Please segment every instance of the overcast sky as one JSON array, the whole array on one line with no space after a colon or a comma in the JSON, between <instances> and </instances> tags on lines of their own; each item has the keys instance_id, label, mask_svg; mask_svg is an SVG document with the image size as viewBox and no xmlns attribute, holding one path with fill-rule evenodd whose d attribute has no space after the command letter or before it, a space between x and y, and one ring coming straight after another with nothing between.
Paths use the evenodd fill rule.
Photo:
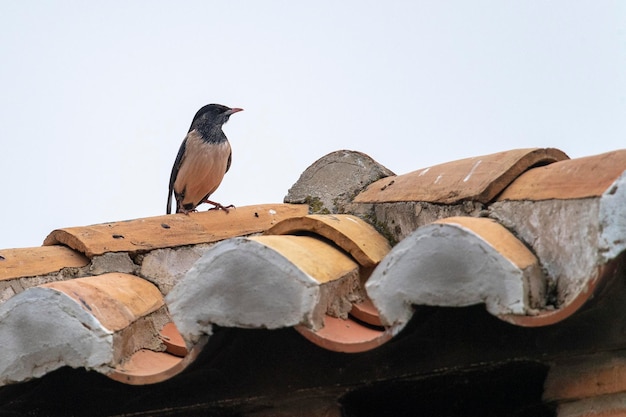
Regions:
<instances>
[{"instance_id":1,"label":"overcast sky","mask_svg":"<svg viewBox=\"0 0 626 417\"><path fill-rule=\"evenodd\" d=\"M164 214L171 165L195 112L206 103L217 103L246 109L234 115L224 129L233 147L233 165L213 199L238 206L282 201L288 189L311 162L339 148L362 151L398 174L453 160L523 147L558 147L574 158L626 147L626 2L620 1L341 1L162 1L0 1L0 165L2 200L0 207L0 248L39 246L53 229Z\"/></svg>"}]
</instances>

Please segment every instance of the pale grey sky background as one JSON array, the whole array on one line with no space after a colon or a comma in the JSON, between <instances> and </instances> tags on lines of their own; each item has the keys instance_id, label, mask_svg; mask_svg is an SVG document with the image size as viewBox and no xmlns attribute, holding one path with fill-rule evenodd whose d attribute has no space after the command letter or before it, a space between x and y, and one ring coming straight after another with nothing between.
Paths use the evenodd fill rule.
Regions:
<instances>
[{"instance_id":1,"label":"pale grey sky background","mask_svg":"<svg viewBox=\"0 0 626 417\"><path fill-rule=\"evenodd\" d=\"M224 128L233 148L233 165L213 199L238 206L280 201L305 168L321 156L338 149L360 150L399 174L447 161L522 147L558 147L574 158L626 147L626 1L314 1L136 1L0 1L0 168L2 199L0 206L0 248L39 246L52 229L164 214L169 174L179 146L197 109L211 102L244 108Z\"/></svg>"}]
</instances>

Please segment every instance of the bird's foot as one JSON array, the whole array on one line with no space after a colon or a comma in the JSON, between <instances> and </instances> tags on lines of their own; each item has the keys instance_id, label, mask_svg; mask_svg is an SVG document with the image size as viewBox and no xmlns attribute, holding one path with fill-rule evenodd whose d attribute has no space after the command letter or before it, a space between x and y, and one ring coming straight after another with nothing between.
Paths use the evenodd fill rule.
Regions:
<instances>
[{"instance_id":1,"label":"bird's foot","mask_svg":"<svg viewBox=\"0 0 626 417\"><path fill-rule=\"evenodd\" d=\"M212 205L215 207L210 208L209 211L212 210L223 210L227 213L228 213L230 208L235 208L235 206L231 204L227 206L225 206L221 204L220 203L205 199L202 203L207 203Z\"/></svg>"}]
</instances>

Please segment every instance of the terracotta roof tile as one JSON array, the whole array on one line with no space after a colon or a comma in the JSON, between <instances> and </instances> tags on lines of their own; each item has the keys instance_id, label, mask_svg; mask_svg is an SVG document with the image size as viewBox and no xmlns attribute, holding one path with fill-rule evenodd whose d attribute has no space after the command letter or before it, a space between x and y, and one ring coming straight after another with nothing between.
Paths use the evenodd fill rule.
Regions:
<instances>
[{"instance_id":1,"label":"terracotta roof tile","mask_svg":"<svg viewBox=\"0 0 626 417\"><path fill-rule=\"evenodd\" d=\"M158 352L147 349L141 349L134 353L125 362L109 372L107 376L112 379L121 382L132 385L141 385L158 383L170 379L181 372L194 360L201 349L199 345L193 352L193 354L183 358L171 354L166 352Z\"/></svg>"},{"instance_id":2,"label":"terracotta roof tile","mask_svg":"<svg viewBox=\"0 0 626 417\"><path fill-rule=\"evenodd\" d=\"M350 314L352 316L361 322L377 327L383 327L383 324L380 318L379 312L369 298L368 296L363 302L353 304Z\"/></svg>"},{"instance_id":3,"label":"terracotta roof tile","mask_svg":"<svg viewBox=\"0 0 626 417\"><path fill-rule=\"evenodd\" d=\"M573 199L593 197L600 197L606 192L612 192L611 188L615 181L621 177L626 169L626 149L602 154L570 160L565 160L526 171L506 188L498 198L498 200L532 200L536 201L550 199Z\"/></svg>"},{"instance_id":4,"label":"terracotta roof tile","mask_svg":"<svg viewBox=\"0 0 626 417\"><path fill-rule=\"evenodd\" d=\"M181 357L185 357L189 352L183 339L179 332L174 323L169 322L162 328L160 332L160 336L164 343L166 347L166 351L171 354L177 356Z\"/></svg>"},{"instance_id":5,"label":"terracotta roof tile","mask_svg":"<svg viewBox=\"0 0 626 417\"><path fill-rule=\"evenodd\" d=\"M318 283L283 256L259 242L243 238L235 238L218 243L199 259L180 282L169 293L166 300L171 313L180 332L187 341L193 343L202 339L203 335L212 333L213 324L229 327L260 328L275 328L295 325L305 318L311 318L318 296Z\"/></svg>"},{"instance_id":6,"label":"terracotta roof tile","mask_svg":"<svg viewBox=\"0 0 626 417\"><path fill-rule=\"evenodd\" d=\"M188 215L180 214L162 216L89 226L59 229L52 232L44 241L44 245L64 244L90 257L110 252L139 252L162 248L214 242L231 237L261 232L281 220L294 216L303 215L308 212L308 207L301 205L275 204L242 207L225 212L220 210L192 213Z\"/></svg>"},{"instance_id":7,"label":"terracotta roof tile","mask_svg":"<svg viewBox=\"0 0 626 417\"><path fill-rule=\"evenodd\" d=\"M42 285L41 287L53 289L61 292L73 299L100 322L103 326L112 331L117 331L126 327L139 318L161 308L164 304L162 295L154 285L143 279L127 274L113 273L92 277L88 277L50 283Z\"/></svg>"},{"instance_id":8,"label":"terracotta roof tile","mask_svg":"<svg viewBox=\"0 0 626 417\"><path fill-rule=\"evenodd\" d=\"M103 275L50 283L26 290L0 305L0 337L10 339L17 325L23 335L18 345L9 343L4 346L6 355L0 358L0 382L21 381L62 366L83 367L101 372L130 384L141 384L157 382L170 377L179 372L197 355L196 351L184 358L164 352L167 348L156 331L170 321L161 294L149 281L128 274L112 273ZM170 323L167 337L181 340L175 328ZM16 366L15 357L28 357ZM143 368L137 364L151 363L150 368ZM179 345L176 353L182 353Z\"/></svg>"},{"instance_id":9,"label":"terracotta roof tile","mask_svg":"<svg viewBox=\"0 0 626 417\"><path fill-rule=\"evenodd\" d=\"M590 296L604 274L605 267L618 259L619 255L626 250L626 222L622 221L626 202L626 193L624 185L626 181L626 151L616 151L608 154L559 162L546 167L535 168L524 174L503 192L499 200L489 207L490 216L514 232L539 258L552 283L557 311L546 312L535 319L519 319L518 324L534 322L548 324L553 320L560 320L582 305Z\"/></svg>"},{"instance_id":10,"label":"terracotta roof tile","mask_svg":"<svg viewBox=\"0 0 626 417\"><path fill-rule=\"evenodd\" d=\"M365 325L358 321L350 319L343 319L332 317L326 317L323 328L315 331L305 326L295 326L296 330L308 340L325 349L338 352L351 353L357 353L367 351L376 348L392 339L392 332L387 332L382 328L377 328Z\"/></svg>"},{"instance_id":11,"label":"terracotta roof tile","mask_svg":"<svg viewBox=\"0 0 626 417\"><path fill-rule=\"evenodd\" d=\"M55 245L53 246L29 248L7 249L0 250L0 281L17 278L49 274L69 267L85 267L90 261L81 254L63 246Z\"/></svg>"},{"instance_id":12,"label":"terracotta roof tile","mask_svg":"<svg viewBox=\"0 0 626 417\"><path fill-rule=\"evenodd\" d=\"M176 324L187 340L200 340L203 334L211 334L211 324L232 327L254 327L271 328L286 327L301 324L314 328L323 327L323 316L329 310L337 314L347 314L351 305L347 299L358 296L358 264L344 253L321 240L305 236L261 236L257 237L231 239L215 245L198 261L185 277L168 295L167 299L170 310Z\"/></svg>"},{"instance_id":13,"label":"terracotta roof tile","mask_svg":"<svg viewBox=\"0 0 626 417\"><path fill-rule=\"evenodd\" d=\"M138 377L151 377L164 371L168 371L178 366L181 361L178 357L162 352L156 352L146 349L142 349L133 354L131 358L119 367L115 372L109 375L114 379L128 383ZM149 383L146 379L142 379L142 383ZM161 372L155 371L157 369L161 369ZM175 376L174 372L169 376ZM153 382L161 382L159 380Z\"/></svg>"},{"instance_id":14,"label":"terracotta roof tile","mask_svg":"<svg viewBox=\"0 0 626 417\"><path fill-rule=\"evenodd\" d=\"M364 191L355 197L354 202L359 203L372 203L414 201L421 201L445 204L450 204L466 200L473 200L485 203L490 202L518 176L529 168L538 165L548 164L569 158L562 151L552 148L532 148L530 149L520 149L464 159L442 164L396 176L384 178L372 184Z\"/></svg>"},{"instance_id":15,"label":"terracotta roof tile","mask_svg":"<svg viewBox=\"0 0 626 417\"><path fill-rule=\"evenodd\" d=\"M204 311L209 317L202 321L224 326L257 327L284 327L301 324L303 334L317 333L309 338L314 341L325 340L324 345L342 351L370 348L383 342L377 341L345 343L352 338L347 331L342 339L327 339L334 335L325 329L325 322L334 323L333 318L338 316L356 332L362 326L348 318L353 306L365 300L362 282L390 249L389 243L372 227L361 219L348 215L310 215L285 220L266 231L264 236L250 237L238 242L224 242L210 249L168 297L174 319L185 335L192 340L199 340L203 332L209 334L211 330L183 312L204 308L193 304L202 301L203 305L220 305L218 310ZM367 331L367 335L377 340L383 336L383 329ZM254 284L248 280L248 270L254 270L259 284ZM373 310L369 309L370 321L378 321ZM228 287L236 291L231 294L219 289ZM210 273L219 265L219 276ZM287 291L287 285L294 286ZM281 290L274 285L282 285Z\"/></svg>"},{"instance_id":16,"label":"terracotta roof tile","mask_svg":"<svg viewBox=\"0 0 626 417\"><path fill-rule=\"evenodd\" d=\"M288 261L297 266L305 273L321 284L333 281L345 277L346 275L355 273L359 265L342 252L337 250L323 241L314 237L286 235L287 236L261 236L247 238L251 241L257 242L268 248L273 250L285 257ZM320 260L326 260L321 263Z\"/></svg>"},{"instance_id":17,"label":"terracotta roof tile","mask_svg":"<svg viewBox=\"0 0 626 417\"><path fill-rule=\"evenodd\" d=\"M20 382L43 375L62 366L85 367L106 372L107 365L113 361L113 351L111 347L113 342L112 332L100 324L96 318L64 294L48 288L34 287L16 295L0 305L0 334L3 340L3 353L0 357L0 384L4 385L9 383ZM17 330L19 337L14 336Z\"/></svg>"},{"instance_id":18,"label":"terracotta roof tile","mask_svg":"<svg viewBox=\"0 0 626 417\"><path fill-rule=\"evenodd\" d=\"M483 218L461 217L451 217L439 220L433 224L442 224L458 226L478 236L492 247L497 249L500 254L507 259L517 268L521 270L537 267L537 258L529 249L512 234L494 220Z\"/></svg>"},{"instance_id":19,"label":"terracotta roof tile","mask_svg":"<svg viewBox=\"0 0 626 417\"><path fill-rule=\"evenodd\" d=\"M365 267L372 267L378 264L391 248L389 242L370 225L358 217L350 215L309 215L304 217L295 217L281 221L266 231L265 235L274 235L295 234L299 232L304 232L316 234L332 241L355 258L359 264Z\"/></svg>"},{"instance_id":20,"label":"terracotta roof tile","mask_svg":"<svg viewBox=\"0 0 626 417\"><path fill-rule=\"evenodd\" d=\"M458 307L481 303L485 303L488 311L497 316L506 317L511 314L520 315L536 314L545 304L546 281L536 257L506 229L492 220L481 218L457 218L443 220L421 228L397 245L373 272L366 285L368 293L381 315L383 324L401 328L413 317L413 305L429 305Z\"/></svg>"}]
</instances>

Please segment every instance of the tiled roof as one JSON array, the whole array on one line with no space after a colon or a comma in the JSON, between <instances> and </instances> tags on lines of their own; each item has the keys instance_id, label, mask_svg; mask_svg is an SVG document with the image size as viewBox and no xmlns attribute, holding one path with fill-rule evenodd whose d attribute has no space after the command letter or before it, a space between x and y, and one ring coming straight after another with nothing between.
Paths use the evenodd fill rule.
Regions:
<instances>
[{"instance_id":1,"label":"tiled roof","mask_svg":"<svg viewBox=\"0 0 626 417\"><path fill-rule=\"evenodd\" d=\"M231 210L180 214L54 230L41 247L0 250L0 386L0 408L37 415L85 414L194 415L210 410L248 415L375 415L403 404L423 412L436 403L453 415L455 405L428 395L432 391L472 400L458 381L471 380L489 387L491 405L524 415L592 416L626 414L626 375L622 369L624 312L620 301L626 296L624 258L626 239L626 149L572 160L558 149L521 149L458 160L397 176L361 152L339 151L323 157L302 173L282 203L241 207ZM52 402L65 394L55 377L86 382L94 373L63 374L71 367L105 375L89 385L88 396L96 402L104 388L125 401L107 404L80 402L58 410ZM500 377L505 384L526 383L518 402L504 398L499 384L488 385ZM34 378L48 388L50 401L33 402ZM129 401L132 392L141 392L142 401ZM395 405L375 399L386 394ZM586 377L601 382L584 384Z\"/></svg>"}]
</instances>

